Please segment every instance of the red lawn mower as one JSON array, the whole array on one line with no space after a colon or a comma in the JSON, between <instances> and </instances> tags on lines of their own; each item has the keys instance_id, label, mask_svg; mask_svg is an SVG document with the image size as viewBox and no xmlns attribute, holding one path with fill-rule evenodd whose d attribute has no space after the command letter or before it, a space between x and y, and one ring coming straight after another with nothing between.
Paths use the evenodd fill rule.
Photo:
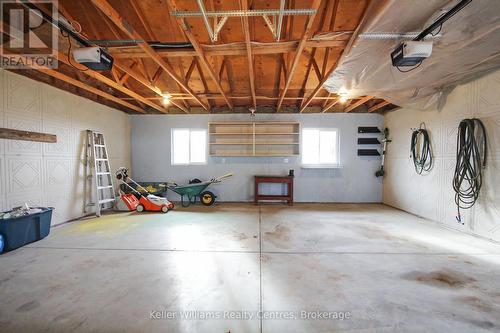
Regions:
<instances>
[{"instance_id":1,"label":"red lawn mower","mask_svg":"<svg viewBox=\"0 0 500 333\"><path fill-rule=\"evenodd\" d=\"M137 210L137 212L148 211L159 211L166 213L170 210L174 208L174 204L165 198L157 196L152 194L148 194L145 196L140 192L136 189L141 189L144 193L148 193L147 189L146 189L137 183L131 178L128 175L128 169L121 167L115 173L117 179L120 181L133 191L133 192L138 194L139 199L132 193L127 194L121 191L120 192L120 197L131 211ZM129 183L135 184L136 188L132 187Z\"/></svg>"}]
</instances>

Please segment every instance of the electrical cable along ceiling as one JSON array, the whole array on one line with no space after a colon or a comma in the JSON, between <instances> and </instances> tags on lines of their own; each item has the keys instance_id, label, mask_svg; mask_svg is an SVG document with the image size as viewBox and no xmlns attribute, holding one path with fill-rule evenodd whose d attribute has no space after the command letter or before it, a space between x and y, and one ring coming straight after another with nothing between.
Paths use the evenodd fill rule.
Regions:
<instances>
[{"instance_id":1,"label":"electrical cable along ceiling","mask_svg":"<svg viewBox=\"0 0 500 333\"><path fill-rule=\"evenodd\" d=\"M421 31L435 21L459 2L458 0L451 1L435 0L418 1L402 0L388 0L386 1L373 1L368 9L368 19L358 31L358 36L348 48L339 65L326 82L324 87L331 93L342 93L352 97L370 95L385 99L396 105L424 109L440 102L453 87L479 77L500 68L500 0L472 0L469 4L430 35L428 39L433 41L432 54L416 68L404 73L391 65L391 53L402 40L386 38L362 38L374 34L403 34Z\"/></svg>"}]
</instances>

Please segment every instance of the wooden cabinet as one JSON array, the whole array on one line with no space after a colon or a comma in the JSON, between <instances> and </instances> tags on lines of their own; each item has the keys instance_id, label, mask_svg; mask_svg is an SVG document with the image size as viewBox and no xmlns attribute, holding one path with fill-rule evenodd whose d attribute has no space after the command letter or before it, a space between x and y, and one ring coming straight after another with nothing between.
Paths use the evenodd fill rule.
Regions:
<instances>
[{"instance_id":1,"label":"wooden cabinet","mask_svg":"<svg viewBox=\"0 0 500 333\"><path fill-rule=\"evenodd\" d=\"M300 153L300 124L296 122L214 122L209 124L209 156L298 156Z\"/></svg>"}]
</instances>

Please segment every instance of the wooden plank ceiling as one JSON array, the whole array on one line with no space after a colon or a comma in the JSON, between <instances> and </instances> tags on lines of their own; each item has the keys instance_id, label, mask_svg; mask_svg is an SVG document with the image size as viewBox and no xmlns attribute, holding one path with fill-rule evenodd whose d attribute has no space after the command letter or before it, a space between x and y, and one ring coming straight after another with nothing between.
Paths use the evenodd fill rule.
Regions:
<instances>
[{"instance_id":1,"label":"wooden plank ceiling","mask_svg":"<svg viewBox=\"0 0 500 333\"><path fill-rule=\"evenodd\" d=\"M217 41L212 42L201 17L182 18L171 16L170 11L200 11L197 0L59 0L59 12L77 27L81 27L81 34L90 40L126 40L135 39L165 43L192 43L190 47L159 49L148 43L124 46L114 46L107 48L116 60L112 71L96 73L68 61L69 39L61 37L59 74L54 71L21 70L21 74L48 81L43 75L52 77L53 84L70 91L85 90L99 102L114 106L128 112L162 113L236 112L248 112L248 107L256 107L259 112L378 112L395 106L375 97L362 96L358 99L340 103L337 96L321 88L321 84L332 71L363 16L369 0L286 0L286 9L318 9L315 15L284 16L280 42L276 41L262 17L229 17L220 31ZM280 0L204 0L206 11L252 9L279 9ZM171 105L162 105L162 94L171 95ZM72 40L73 48L79 46Z\"/></svg>"}]
</instances>

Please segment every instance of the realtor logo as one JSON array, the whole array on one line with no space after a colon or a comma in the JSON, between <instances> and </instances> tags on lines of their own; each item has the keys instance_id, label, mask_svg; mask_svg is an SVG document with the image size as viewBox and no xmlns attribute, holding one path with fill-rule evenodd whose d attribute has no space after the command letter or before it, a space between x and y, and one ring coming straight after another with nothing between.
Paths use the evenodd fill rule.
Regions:
<instances>
[{"instance_id":1,"label":"realtor logo","mask_svg":"<svg viewBox=\"0 0 500 333\"><path fill-rule=\"evenodd\" d=\"M0 0L0 11L1 23L0 30L1 34L0 44L0 68L12 69L45 68L53 69L57 68L58 28L50 22L51 17L55 23L58 19L57 0Z\"/></svg>"}]
</instances>

